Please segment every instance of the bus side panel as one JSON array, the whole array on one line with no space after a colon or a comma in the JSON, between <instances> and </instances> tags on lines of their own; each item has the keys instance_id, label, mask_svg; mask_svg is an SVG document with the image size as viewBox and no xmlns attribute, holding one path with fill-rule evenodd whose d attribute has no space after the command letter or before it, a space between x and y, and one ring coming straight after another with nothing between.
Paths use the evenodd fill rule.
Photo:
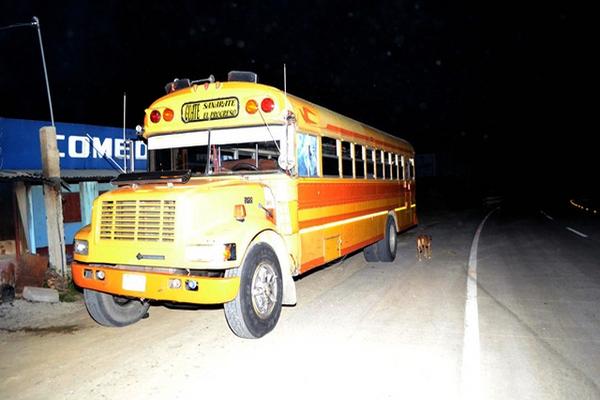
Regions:
<instances>
[{"instance_id":1,"label":"bus side panel","mask_svg":"<svg viewBox=\"0 0 600 400\"><path fill-rule=\"evenodd\" d=\"M298 223L301 242L301 272L305 272L343 255L360 249L383 238L384 226L389 211L405 207L403 185L398 182L390 181L357 180L313 179L310 180L301 180L298 185Z\"/></svg>"}]
</instances>

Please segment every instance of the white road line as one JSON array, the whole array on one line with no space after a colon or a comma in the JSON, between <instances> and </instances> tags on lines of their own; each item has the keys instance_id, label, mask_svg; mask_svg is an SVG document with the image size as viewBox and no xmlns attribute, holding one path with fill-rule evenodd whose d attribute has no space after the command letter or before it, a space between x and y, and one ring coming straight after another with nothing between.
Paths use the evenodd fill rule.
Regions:
<instances>
[{"instance_id":1,"label":"white road line","mask_svg":"<svg viewBox=\"0 0 600 400\"><path fill-rule=\"evenodd\" d=\"M566 229L580 236L581 237L586 238L589 236L572 228L567 226Z\"/></svg>"},{"instance_id":2,"label":"white road line","mask_svg":"<svg viewBox=\"0 0 600 400\"><path fill-rule=\"evenodd\" d=\"M566 226L565 228L575 234L579 236L584 238L588 238L588 235L585 234L574 229L570 227ZM554 220L554 218L547 214L542 210L539 211L547 218L551 220Z\"/></svg>"},{"instance_id":3,"label":"white road line","mask_svg":"<svg viewBox=\"0 0 600 400\"><path fill-rule=\"evenodd\" d=\"M465 308L463 350L461 374L461 394L463 399L480 399L480 342L478 313L477 290L477 252L480 235L484 225L489 216L499 208L496 208L488 213L477 228L471 247L468 265L466 301Z\"/></svg>"}]
</instances>

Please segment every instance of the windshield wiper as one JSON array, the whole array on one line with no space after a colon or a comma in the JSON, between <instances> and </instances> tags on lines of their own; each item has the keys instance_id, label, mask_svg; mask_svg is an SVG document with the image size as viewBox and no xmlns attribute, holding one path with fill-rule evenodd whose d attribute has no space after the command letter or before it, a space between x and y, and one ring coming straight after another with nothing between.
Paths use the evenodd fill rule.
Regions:
<instances>
[{"instance_id":1,"label":"windshield wiper","mask_svg":"<svg viewBox=\"0 0 600 400\"><path fill-rule=\"evenodd\" d=\"M190 180L191 174L191 170L172 170L170 171L138 172L122 174L119 175L110 182L114 185L120 186L136 184L159 183L186 183Z\"/></svg>"}]
</instances>

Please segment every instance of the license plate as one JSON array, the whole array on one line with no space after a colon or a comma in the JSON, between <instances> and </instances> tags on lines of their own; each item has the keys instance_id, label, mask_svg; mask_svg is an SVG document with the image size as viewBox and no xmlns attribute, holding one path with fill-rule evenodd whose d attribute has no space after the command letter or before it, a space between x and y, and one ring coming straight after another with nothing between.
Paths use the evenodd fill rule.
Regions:
<instances>
[{"instance_id":1,"label":"license plate","mask_svg":"<svg viewBox=\"0 0 600 400\"><path fill-rule=\"evenodd\" d=\"M122 278L122 288L126 290L144 292L146 288L146 278L144 275L124 274Z\"/></svg>"}]
</instances>

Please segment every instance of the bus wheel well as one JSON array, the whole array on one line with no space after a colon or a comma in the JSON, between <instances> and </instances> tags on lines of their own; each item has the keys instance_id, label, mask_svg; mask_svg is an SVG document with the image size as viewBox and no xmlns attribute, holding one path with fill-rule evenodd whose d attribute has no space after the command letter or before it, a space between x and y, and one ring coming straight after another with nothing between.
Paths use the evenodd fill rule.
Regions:
<instances>
[{"instance_id":1,"label":"bus wheel well","mask_svg":"<svg viewBox=\"0 0 600 400\"><path fill-rule=\"evenodd\" d=\"M283 295L282 304L287 305L295 305L297 301L295 283L292 277L292 264L287 247L283 239L279 234L272 230L267 229L255 236L248 248L250 248L254 243L263 242L271 246L277 255L281 269L283 284Z\"/></svg>"}]
</instances>

